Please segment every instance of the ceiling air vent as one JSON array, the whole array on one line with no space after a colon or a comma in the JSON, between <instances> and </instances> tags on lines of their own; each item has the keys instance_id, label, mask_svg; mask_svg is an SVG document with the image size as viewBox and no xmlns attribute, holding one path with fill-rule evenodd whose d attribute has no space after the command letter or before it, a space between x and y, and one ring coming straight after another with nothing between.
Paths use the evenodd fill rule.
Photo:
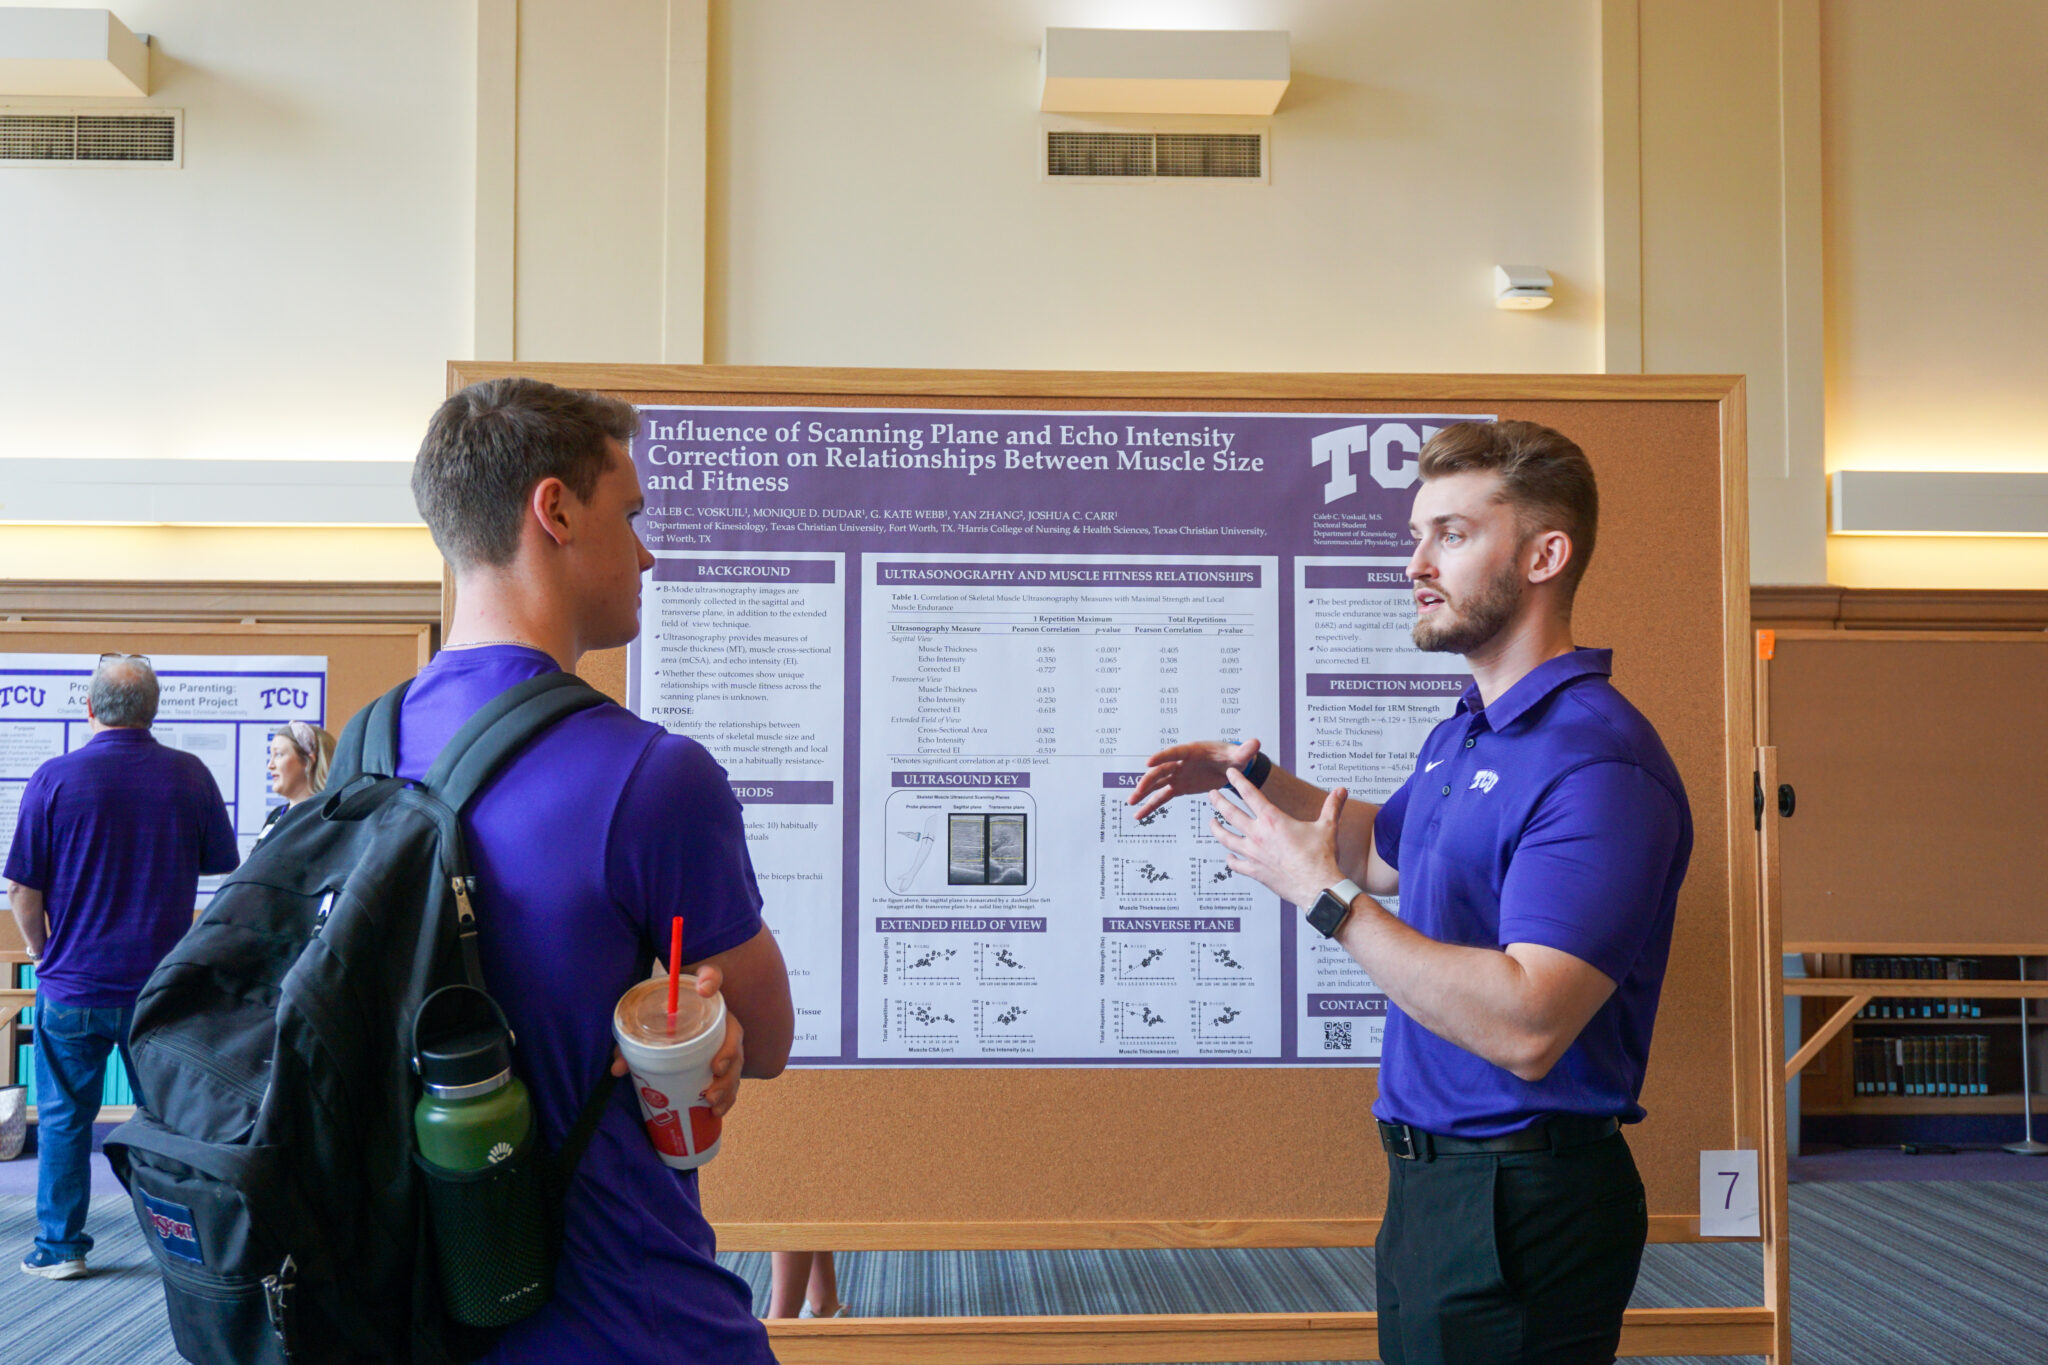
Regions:
<instances>
[{"instance_id":1,"label":"ceiling air vent","mask_svg":"<svg viewBox=\"0 0 2048 1365\"><path fill-rule=\"evenodd\" d=\"M75 112L40 110L36 111L0 111L0 163L14 165L95 162L131 162L177 166L181 158L181 111L156 109L148 112Z\"/></svg>"},{"instance_id":2,"label":"ceiling air vent","mask_svg":"<svg viewBox=\"0 0 2048 1365\"><path fill-rule=\"evenodd\" d=\"M1264 132L1122 132L1056 129L1047 132L1045 173L1050 177L1101 179L1157 178L1257 180L1266 179Z\"/></svg>"}]
</instances>

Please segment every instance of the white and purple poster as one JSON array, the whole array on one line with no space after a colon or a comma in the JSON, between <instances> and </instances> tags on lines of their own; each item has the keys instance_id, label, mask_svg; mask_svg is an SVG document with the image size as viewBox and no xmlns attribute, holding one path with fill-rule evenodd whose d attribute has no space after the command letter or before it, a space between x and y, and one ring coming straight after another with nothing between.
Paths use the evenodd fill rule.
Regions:
<instances>
[{"instance_id":1,"label":"white and purple poster","mask_svg":"<svg viewBox=\"0 0 2048 1365\"><path fill-rule=\"evenodd\" d=\"M222 795L244 856L253 845L272 807L283 802L269 791L267 764L271 739L284 722L296 720L325 725L327 660L324 656L155 656L151 661L159 682L159 708L151 733L159 743L193 753L206 765ZM12 843L22 791L40 763L83 746L92 737L85 703L99 655L91 654L20 654L0 654L0 851ZM223 878L201 878L198 904L202 909Z\"/></svg>"},{"instance_id":2,"label":"white and purple poster","mask_svg":"<svg viewBox=\"0 0 2048 1365\"><path fill-rule=\"evenodd\" d=\"M1409 642L1408 517L1418 449L1436 428L1485 415L645 407L633 453L649 498L642 533L658 559L628 671L636 711L703 742L729 771L798 1009L796 1060L813 1065L1275 1065L1376 1063L1387 1002L1363 971L1258 885L1231 873L1206 829L1207 803L1180 800L1140 824L1124 802L1150 754L1180 740L1259 737L1278 763L1377 803L1404 779L1429 728L1451 711L1465 680L1459 658L1419 653Z\"/></svg>"}]
</instances>

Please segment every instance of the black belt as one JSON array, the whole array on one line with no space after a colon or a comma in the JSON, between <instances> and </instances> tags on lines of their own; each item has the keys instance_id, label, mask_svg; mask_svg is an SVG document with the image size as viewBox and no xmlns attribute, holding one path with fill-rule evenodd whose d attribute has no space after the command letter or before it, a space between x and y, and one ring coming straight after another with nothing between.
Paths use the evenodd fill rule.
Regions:
<instances>
[{"instance_id":1,"label":"black belt","mask_svg":"<svg viewBox=\"0 0 2048 1365\"><path fill-rule=\"evenodd\" d=\"M1616 1118L1575 1115L1555 1115L1514 1133L1487 1139L1465 1139L1437 1135L1408 1125L1377 1122L1383 1147L1388 1153L1400 1159L1429 1161L1439 1157L1504 1154L1521 1152L1562 1150L1599 1141L1618 1132L1621 1124Z\"/></svg>"}]
</instances>

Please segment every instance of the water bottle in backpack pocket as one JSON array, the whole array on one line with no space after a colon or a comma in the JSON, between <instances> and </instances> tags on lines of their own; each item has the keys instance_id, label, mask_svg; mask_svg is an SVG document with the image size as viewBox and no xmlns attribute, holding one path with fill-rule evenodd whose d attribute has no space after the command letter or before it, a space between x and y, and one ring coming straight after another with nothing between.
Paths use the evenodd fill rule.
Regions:
<instances>
[{"instance_id":1,"label":"water bottle in backpack pocket","mask_svg":"<svg viewBox=\"0 0 2048 1365\"><path fill-rule=\"evenodd\" d=\"M551 1296L556 1242L547 1156L537 1140L527 1087L511 1072L513 1037L501 1010L487 993L463 984L435 990L422 1004L414 1024L414 1063L425 1092L415 1109L416 1163L425 1177L433 1238L445 1309L457 1322L476 1327L500 1327L529 1315Z\"/></svg>"}]
</instances>

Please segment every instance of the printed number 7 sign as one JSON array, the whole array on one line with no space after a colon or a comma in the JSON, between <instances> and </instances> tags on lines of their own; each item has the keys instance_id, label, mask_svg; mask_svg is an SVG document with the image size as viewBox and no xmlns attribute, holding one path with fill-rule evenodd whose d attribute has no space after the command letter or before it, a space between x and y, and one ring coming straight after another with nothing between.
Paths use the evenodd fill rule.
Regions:
<instances>
[{"instance_id":1,"label":"printed number 7 sign","mask_svg":"<svg viewBox=\"0 0 2048 1365\"><path fill-rule=\"evenodd\" d=\"M1753 1150L1701 1151L1700 1156L1700 1235L1708 1237L1760 1237L1761 1231L1757 1153Z\"/></svg>"}]
</instances>

